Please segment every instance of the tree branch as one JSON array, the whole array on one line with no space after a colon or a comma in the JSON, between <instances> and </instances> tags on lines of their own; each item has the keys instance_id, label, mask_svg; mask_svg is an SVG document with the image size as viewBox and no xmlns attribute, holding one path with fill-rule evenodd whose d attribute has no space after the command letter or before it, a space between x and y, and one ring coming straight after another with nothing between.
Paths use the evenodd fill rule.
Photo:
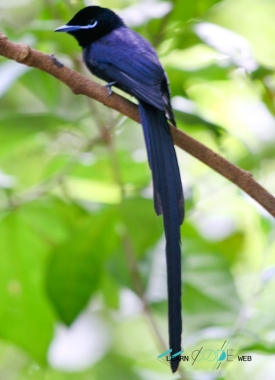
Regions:
<instances>
[{"instance_id":1,"label":"tree branch","mask_svg":"<svg viewBox=\"0 0 275 380\"><path fill-rule=\"evenodd\" d=\"M23 43L16 44L9 41L5 35L0 32L0 55L28 66L37 68L55 77L67 85L74 94L82 94L94 99L111 108L116 110L137 122L140 122L139 114L137 106L133 103L115 93L108 97L108 90L104 87L96 83L61 64L53 55L48 55L33 49ZM173 140L176 145L201 161L213 169L232 182L249 195L265 208L271 215L275 217L275 198L253 179L252 174L237 167L222 157L180 130L170 126Z\"/></svg>"}]
</instances>

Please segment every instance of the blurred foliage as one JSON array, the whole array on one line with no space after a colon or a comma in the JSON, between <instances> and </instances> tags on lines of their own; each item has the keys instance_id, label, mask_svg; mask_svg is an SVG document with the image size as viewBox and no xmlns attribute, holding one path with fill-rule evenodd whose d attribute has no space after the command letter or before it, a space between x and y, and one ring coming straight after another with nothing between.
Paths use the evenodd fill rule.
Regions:
<instances>
[{"instance_id":1,"label":"blurred foliage","mask_svg":"<svg viewBox=\"0 0 275 380\"><path fill-rule=\"evenodd\" d=\"M7 379L163 379L180 378L171 375L169 367L159 362L156 357L168 348L160 345L149 320L154 320L163 339L167 343L167 310L163 226L153 211L151 180L140 126L113 111L82 96L76 97L63 84L46 74L0 57L0 337L0 377ZM270 192L275 192L275 111L274 98L275 88L274 1L240 0L157 1L101 0L95 4L118 10L129 25L149 40L156 48L169 76L178 126L237 165L250 172ZM270 216L232 184L184 152L177 150L186 197L186 220L182 227L183 279L183 347L190 360L181 364L187 379L273 378L274 369L275 305L274 301L275 249L274 222ZM71 36L53 33L54 29L69 20L76 11L92 2L72 0L12 0L0 3L1 30L13 41L22 41L48 54L55 54L60 61L86 75L91 76L83 66L79 47ZM205 359L192 364L192 351L201 349L220 350L225 340L234 354L234 361L223 361L218 370L214 369L215 362ZM240 362L237 355L251 355L252 361Z\"/></svg>"}]
</instances>

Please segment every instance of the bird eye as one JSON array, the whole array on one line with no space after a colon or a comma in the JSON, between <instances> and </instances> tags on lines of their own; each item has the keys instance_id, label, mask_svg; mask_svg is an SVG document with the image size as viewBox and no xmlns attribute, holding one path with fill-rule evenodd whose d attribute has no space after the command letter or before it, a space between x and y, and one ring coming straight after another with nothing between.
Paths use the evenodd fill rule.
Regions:
<instances>
[{"instance_id":1,"label":"bird eye","mask_svg":"<svg viewBox=\"0 0 275 380\"><path fill-rule=\"evenodd\" d=\"M89 30L87 29L95 28L98 22L95 18L91 18L91 19L87 21L87 24L80 27L80 29Z\"/></svg>"}]
</instances>

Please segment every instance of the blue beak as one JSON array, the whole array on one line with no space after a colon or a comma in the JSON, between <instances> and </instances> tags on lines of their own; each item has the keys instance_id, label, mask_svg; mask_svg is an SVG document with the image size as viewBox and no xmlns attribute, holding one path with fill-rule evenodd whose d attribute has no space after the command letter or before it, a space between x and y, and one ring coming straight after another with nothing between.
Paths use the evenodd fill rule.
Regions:
<instances>
[{"instance_id":1,"label":"blue beak","mask_svg":"<svg viewBox=\"0 0 275 380\"><path fill-rule=\"evenodd\" d=\"M55 29L54 32L68 32L75 31L81 29L81 26L66 25L62 25L64 26L61 26Z\"/></svg>"}]
</instances>

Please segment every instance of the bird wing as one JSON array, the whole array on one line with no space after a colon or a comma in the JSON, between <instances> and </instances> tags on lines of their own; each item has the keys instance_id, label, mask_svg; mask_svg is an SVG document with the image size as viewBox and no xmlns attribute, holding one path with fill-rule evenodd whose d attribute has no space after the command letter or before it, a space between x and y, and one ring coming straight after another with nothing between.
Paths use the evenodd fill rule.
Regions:
<instances>
[{"instance_id":1,"label":"bird wing","mask_svg":"<svg viewBox=\"0 0 275 380\"><path fill-rule=\"evenodd\" d=\"M164 71L159 61L155 52L149 43L139 35L131 30L125 27L115 30L84 49L83 54L85 63L88 67L95 75L108 82L116 82L115 86L161 110L165 110L165 102L161 90L161 84L163 80L166 80Z\"/></svg>"}]
</instances>

